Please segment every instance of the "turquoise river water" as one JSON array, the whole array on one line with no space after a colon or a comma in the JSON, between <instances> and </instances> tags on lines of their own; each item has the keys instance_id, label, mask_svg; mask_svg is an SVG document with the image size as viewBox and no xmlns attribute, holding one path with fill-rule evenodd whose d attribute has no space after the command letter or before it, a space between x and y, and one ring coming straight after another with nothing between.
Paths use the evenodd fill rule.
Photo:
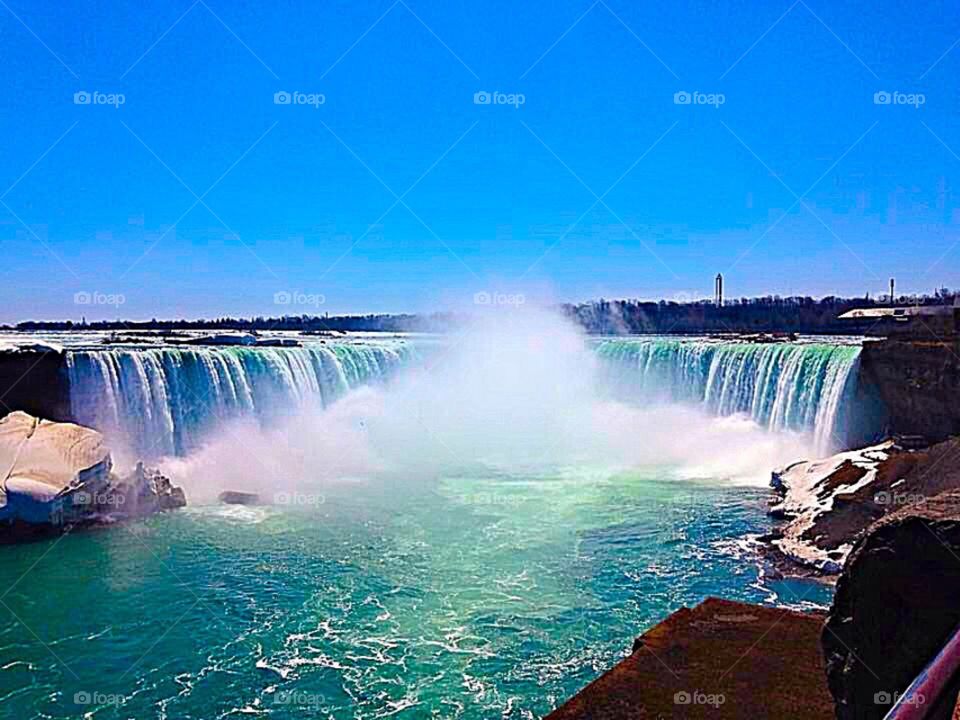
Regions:
<instances>
[{"instance_id":1,"label":"turquoise river water","mask_svg":"<svg viewBox=\"0 0 960 720\"><path fill-rule=\"evenodd\" d=\"M750 463L748 451L785 437L826 451L843 431L860 349L852 344L732 345L703 340L639 339L584 344L565 329L544 344L540 339L477 341L444 374L438 369L405 392L358 389L387 382L420 354L404 339L316 342L297 348L80 348L67 351L75 415L128 444L135 454L187 463L189 508L139 522L0 549L0 716L14 718L322 718L340 720L448 718L475 720L539 718L628 654L634 637L670 612L711 595L800 608L827 605L830 591L817 584L765 579L750 540L768 529L766 488L731 481L723 463ZM294 473L297 482L279 486L268 506L221 506L195 489L238 482L251 467L243 452L255 453L266 468L259 475ZM303 431L257 438L255 432L189 466L211 432L240 417L269 428L279 422L278 415ZM413 463L431 455L462 455L479 446L486 453L532 450L538 461ZM599 394L579 381L598 365L607 390ZM362 448L369 436L382 457L373 463ZM713 426L713 421L749 424L749 432ZM346 470L322 466L330 459L354 463ZM771 469L762 458L753 469L762 479ZM310 410L321 420L296 419Z\"/></svg>"},{"instance_id":2,"label":"turquoise river water","mask_svg":"<svg viewBox=\"0 0 960 720\"><path fill-rule=\"evenodd\" d=\"M578 469L528 476L451 477L418 484L410 478L380 478L319 493L301 487L303 507L196 507L134 525L72 534L60 540L1 550L0 585L5 588L0 651L0 703L6 717L215 718L264 715L273 718L538 718L627 654L634 636L669 612L712 595L800 607L829 601L826 589L815 585L764 581L742 538L765 528L766 491L743 488L714 488L670 477L667 469L607 476Z\"/></svg>"}]
</instances>

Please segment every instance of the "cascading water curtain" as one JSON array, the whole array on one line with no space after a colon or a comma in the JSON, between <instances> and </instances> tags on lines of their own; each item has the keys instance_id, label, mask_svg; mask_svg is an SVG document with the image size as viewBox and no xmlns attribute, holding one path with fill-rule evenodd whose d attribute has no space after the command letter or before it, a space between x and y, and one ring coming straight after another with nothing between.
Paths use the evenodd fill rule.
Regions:
<instances>
[{"instance_id":1,"label":"cascading water curtain","mask_svg":"<svg viewBox=\"0 0 960 720\"><path fill-rule=\"evenodd\" d=\"M811 433L818 453L824 454L845 445L843 418L847 404L853 397L860 352L860 346L823 343L726 343L703 340L632 339L601 341L596 348L603 362L605 379L615 396L639 402L683 402L700 404L709 412L716 415L747 414L757 423L772 430L788 430Z\"/></svg>"},{"instance_id":2,"label":"cascading water curtain","mask_svg":"<svg viewBox=\"0 0 960 720\"><path fill-rule=\"evenodd\" d=\"M384 379L411 359L413 350L408 343L392 345L334 344L297 348L161 348L72 351L67 356L72 413L76 421L96 428L111 436L121 438L145 458L183 454L198 444L204 432L220 421L244 416L266 421L310 403L329 404L351 388Z\"/></svg>"},{"instance_id":3,"label":"cascading water curtain","mask_svg":"<svg viewBox=\"0 0 960 720\"><path fill-rule=\"evenodd\" d=\"M335 343L297 348L170 348L110 349L68 352L67 358L73 418L123 440L144 457L185 454L201 441L204 433L221 421L245 416L265 422L310 403L326 405L356 386L385 379L414 356L410 343L384 344ZM697 404L716 416L743 413L769 429L811 433L820 454L846 445L844 418L854 392L860 346L836 344L735 343L651 338L601 341L596 347L608 386L616 399L645 403L678 402Z\"/></svg>"}]
</instances>

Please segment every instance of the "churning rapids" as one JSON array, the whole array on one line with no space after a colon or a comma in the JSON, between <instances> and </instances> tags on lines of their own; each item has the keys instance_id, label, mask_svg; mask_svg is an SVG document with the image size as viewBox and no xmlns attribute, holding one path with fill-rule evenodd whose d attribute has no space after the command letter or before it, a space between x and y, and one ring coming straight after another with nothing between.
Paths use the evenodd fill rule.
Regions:
<instances>
[{"instance_id":1,"label":"churning rapids","mask_svg":"<svg viewBox=\"0 0 960 720\"><path fill-rule=\"evenodd\" d=\"M68 355L72 404L76 417L105 431L121 456L151 456L187 490L190 508L106 532L79 533L5 553L0 573L11 615L0 626L0 701L15 717L220 718L251 714L279 718L536 718L546 713L628 652L634 635L667 613L712 595L798 607L825 604L829 592L820 586L766 579L750 552L750 538L765 530L766 484L772 467L841 445L854 393L859 347L834 343L758 344L663 338L589 340L553 316L533 312L506 316L445 338L306 339L300 348L195 347L72 349ZM214 500L226 488L258 492L269 504L254 507L220 506Z\"/></svg>"}]
</instances>

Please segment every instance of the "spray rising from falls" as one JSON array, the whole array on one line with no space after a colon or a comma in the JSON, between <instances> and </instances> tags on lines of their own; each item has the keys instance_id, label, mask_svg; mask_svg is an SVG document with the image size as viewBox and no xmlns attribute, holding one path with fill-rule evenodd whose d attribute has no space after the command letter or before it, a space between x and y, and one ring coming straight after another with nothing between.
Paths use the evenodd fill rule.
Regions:
<instances>
[{"instance_id":1,"label":"spray rising from falls","mask_svg":"<svg viewBox=\"0 0 960 720\"><path fill-rule=\"evenodd\" d=\"M860 350L859 346L819 343L743 343L700 340L643 339L602 341L596 350L605 363L608 379L616 396L644 402L659 401L698 403L713 415L747 414L758 424L775 431L789 430L812 433L816 449L822 454L844 444L845 416L853 393Z\"/></svg>"},{"instance_id":2,"label":"spray rising from falls","mask_svg":"<svg viewBox=\"0 0 960 720\"><path fill-rule=\"evenodd\" d=\"M413 362L387 384L355 390L328 407L308 409L282 423L234 424L187 458L166 461L163 468L194 497L214 497L220 488L259 493L323 495L329 486L347 482L400 483L438 480L455 483L482 478L529 482L568 477L601 479L651 466L659 476L707 482L766 484L771 467L811 456L806 434L767 432L743 414L719 418L684 404L627 403L604 396L604 363L591 342L568 322L550 313L526 310L479 323L441 341L427 363Z\"/></svg>"},{"instance_id":3,"label":"spray rising from falls","mask_svg":"<svg viewBox=\"0 0 960 720\"><path fill-rule=\"evenodd\" d=\"M183 455L201 444L204 434L220 423L238 418L254 418L263 422L296 413L306 406L327 406L350 389L387 378L408 360L412 351L408 343L380 344L341 343L297 348L151 348L72 351L67 356L73 417L79 422L100 429L115 439L122 439L131 450L144 457Z\"/></svg>"},{"instance_id":4,"label":"spray rising from falls","mask_svg":"<svg viewBox=\"0 0 960 720\"><path fill-rule=\"evenodd\" d=\"M186 456L212 440L213 432L238 420L278 435L263 446L264 454L297 436L343 462L347 446L358 449L355 458L379 457L377 465L395 467L415 458L501 463L576 462L579 458L628 465L690 455L689 433L694 422L705 433L702 445L707 449L730 444L731 424L720 429L708 416L747 420L751 426L812 438L819 454L844 444L844 424L855 384L859 347L824 343L766 344L656 338L589 341L573 327L547 312L501 319L437 342L438 362L424 368L428 346L403 339L349 340L293 348L241 347L139 348L72 351L67 355L74 418L106 432L114 448L141 457ZM357 393L359 386L376 385L396 375L396 381L382 391ZM311 449L289 447L287 451L323 463ZM738 441L763 444L756 436L740 433ZM728 439L708 435L716 430ZM680 416L681 409L697 416Z\"/></svg>"}]
</instances>

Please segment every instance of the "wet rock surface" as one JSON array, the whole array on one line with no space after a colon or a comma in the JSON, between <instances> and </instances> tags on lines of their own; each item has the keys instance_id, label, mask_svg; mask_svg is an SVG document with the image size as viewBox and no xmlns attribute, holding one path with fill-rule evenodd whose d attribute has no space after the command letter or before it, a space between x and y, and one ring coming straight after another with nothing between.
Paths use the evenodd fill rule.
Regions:
<instances>
[{"instance_id":1,"label":"wet rock surface","mask_svg":"<svg viewBox=\"0 0 960 720\"><path fill-rule=\"evenodd\" d=\"M183 489L173 485L169 478L161 474L158 470L145 468L141 462L129 477L118 481L108 491L122 500L114 510L114 514L119 514L124 517L136 517L179 508L186 506L186 499Z\"/></svg>"}]
</instances>

